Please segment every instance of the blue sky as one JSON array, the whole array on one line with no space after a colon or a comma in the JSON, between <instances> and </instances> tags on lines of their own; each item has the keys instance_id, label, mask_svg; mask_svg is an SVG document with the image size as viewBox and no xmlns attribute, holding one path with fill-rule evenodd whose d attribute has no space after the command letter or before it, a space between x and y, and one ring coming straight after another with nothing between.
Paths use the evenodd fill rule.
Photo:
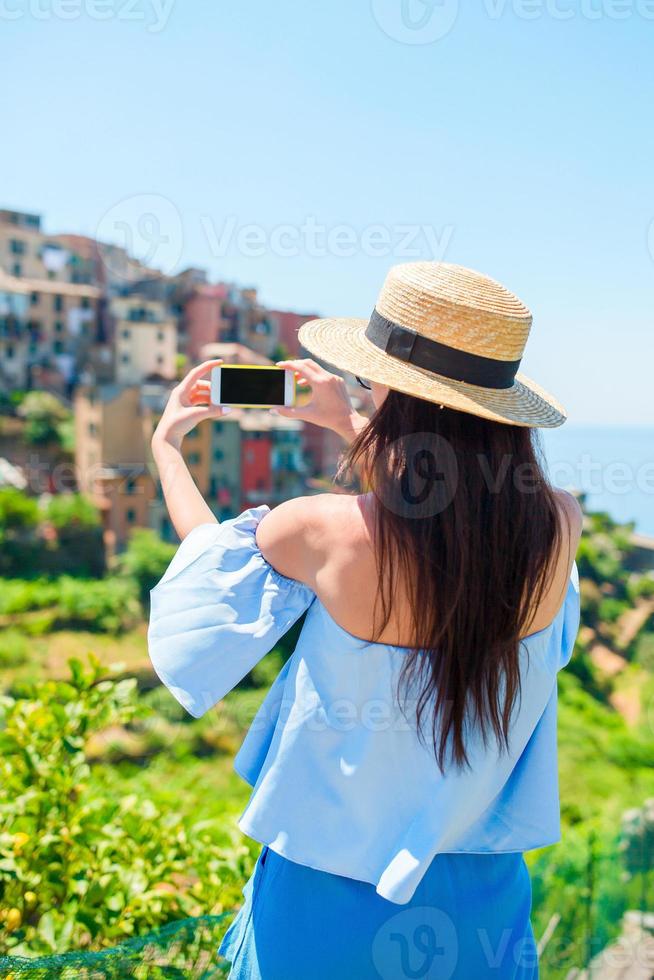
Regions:
<instances>
[{"instance_id":1,"label":"blue sky","mask_svg":"<svg viewBox=\"0 0 654 980\"><path fill-rule=\"evenodd\" d=\"M0 155L0 205L41 211L48 231L81 231L122 242L129 232L136 248L162 268L195 264L209 268L213 277L259 286L263 299L274 306L333 315L368 315L388 267L396 261L434 257L475 267L505 282L531 306L536 320L522 369L559 395L574 422L654 423L653 334L654 252L654 161L654 1L644 0L465 0L320 0L311 4L297 0L0 0L0 118L5 151Z\"/></svg>"}]
</instances>

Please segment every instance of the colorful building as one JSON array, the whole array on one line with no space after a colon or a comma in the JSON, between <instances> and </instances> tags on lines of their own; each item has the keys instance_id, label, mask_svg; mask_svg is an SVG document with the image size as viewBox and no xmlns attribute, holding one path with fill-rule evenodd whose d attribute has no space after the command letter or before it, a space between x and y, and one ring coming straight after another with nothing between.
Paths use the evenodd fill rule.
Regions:
<instances>
[{"instance_id":1,"label":"colorful building","mask_svg":"<svg viewBox=\"0 0 654 980\"><path fill-rule=\"evenodd\" d=\"M249 410L245 412L241 421L241 488L243 508L253 507L268 502L272 494L272 443L270 417L266 411Z\"/></svg>"},{"instance_id":2,"label":"colorful building","mask_svg":"<svg viewBox=\"0 0 654 980\"><path fill-rule=\"evenodd\" d=\"M220 341L223 334L229 329L229 324L223 318L223 305L227 297L228 287L223 284L204 284L196 287L184 301L183 310L183 329L185 341L185 353L191 362L201 360L201 349L206 345Z\"/></svg>"},{"instance_id":3,"label":"colorful building","mask_svg":"<svg viewBox=\"0 0 654 980\"><path fill-rule=\"evenodd\" d=\"M288 357L295 358L302 356L297 334L303 324L317 318L317 314L303 314L292 312L278 311L269 311L269 317L275 322L278 341L279 346L288 352Z\"/></svg>"},{"instance_id":4,"label":"colorful building","mask_svg":"<svg viewBox=\"0 0 654 980\"><path fill-rule=\"evenodd\" d=\"M100 292L96 287L41 279L18 278L0 270L0 343L3 355L0 378L7 386L31 388L48 387L68 393L73 387L91 356L91 351L98 339Z\"/></svg>"},{"instance_id":5,"label":"colorful building","mask_svg":"<svg viewBox=\"0 0 654 980\"><path fill-rule=\"evenodd\" d=\"M112 326L114 357L114 376L117 383L124 385L133 385L149 378L158 378L172 381L176 376L177 342L177 325L175 319L168 315L165 305L161 302L130 295L126 297L117 297L111 300L110 311Z\"/></svg>"}]
</instances>

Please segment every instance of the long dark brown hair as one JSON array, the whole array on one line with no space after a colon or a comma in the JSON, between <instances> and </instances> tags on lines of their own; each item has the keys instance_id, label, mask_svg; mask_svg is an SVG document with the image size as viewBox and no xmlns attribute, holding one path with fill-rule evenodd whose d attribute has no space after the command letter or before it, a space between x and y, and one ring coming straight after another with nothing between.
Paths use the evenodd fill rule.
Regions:
<instances>
[{"instance_id":1,"label":"long dark brown hair","mask_svg":"<svg viewBox=\"0 0 654 980\"><path fill-rule=\"evenodd\" d=\"M399 682L406 703L415 701L417 730L424 743L428 734L441 771L450 757L456 765L468 765L464 734L470 720L479 726L485 743L491 731L502 751L507 748L512 709L520 693L519 641L551 580L561 539L560 510L545 474L540 449L532 429L492 421L391 390L346 454L339 472L358 472L360 483L375 494L373 529L379 584L373 633L377 639L388 625L400 582L409 603L414 648L406 654Z\"/></svg>"}]
</instances>

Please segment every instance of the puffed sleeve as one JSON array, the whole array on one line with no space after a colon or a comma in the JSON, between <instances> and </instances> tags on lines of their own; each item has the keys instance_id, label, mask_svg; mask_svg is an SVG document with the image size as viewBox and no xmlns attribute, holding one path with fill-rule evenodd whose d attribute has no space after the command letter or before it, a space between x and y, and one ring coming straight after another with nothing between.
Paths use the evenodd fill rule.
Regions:
<instances>
[{"instance_id":1,"label":"puffed sleeve","mask_svg":"<svg viewBox=\"0 0 654 980\"><path fill-rule=\"evenodd\" d=\"M185 538L160 582L151 592L151 609L148 636L149 653L156 674L182 706L194 717L200 717L228 693L276 643L307 609L316 596L308 587L277 572L264 558L256 544L256 528L270 508L263 506L247 510L233 520L198 526Z\"/></svg>"}]
</instances>

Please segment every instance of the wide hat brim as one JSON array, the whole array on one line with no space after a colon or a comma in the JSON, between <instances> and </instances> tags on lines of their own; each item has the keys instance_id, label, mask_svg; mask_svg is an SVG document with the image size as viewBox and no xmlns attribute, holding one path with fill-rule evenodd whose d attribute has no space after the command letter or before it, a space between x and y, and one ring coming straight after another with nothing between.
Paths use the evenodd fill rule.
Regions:
<instances>
[{"instance_id":1,"label":"wide hat brim","mask_svg":"<svg viewBox=\"0 0 654 980\"><path fill-rule=\"evenodd\" d=\"M523 374L518 373L512 387L503 389L481 387L442 376L389 355L369 341L365 335L368 320L355 318L328 318L309 321L301 327L298 335L301 345L314 356L339 369L424 400L503 423L528 427L554 428L563 424L567 417L563 406L549 393Z\"/></svg>"}]
</instances>

